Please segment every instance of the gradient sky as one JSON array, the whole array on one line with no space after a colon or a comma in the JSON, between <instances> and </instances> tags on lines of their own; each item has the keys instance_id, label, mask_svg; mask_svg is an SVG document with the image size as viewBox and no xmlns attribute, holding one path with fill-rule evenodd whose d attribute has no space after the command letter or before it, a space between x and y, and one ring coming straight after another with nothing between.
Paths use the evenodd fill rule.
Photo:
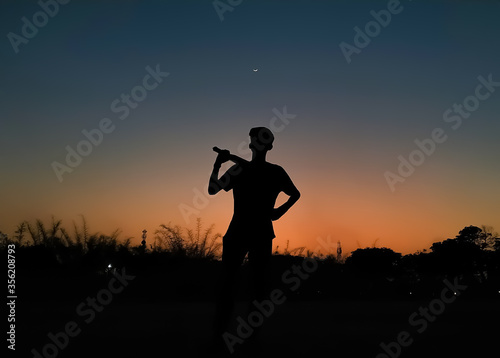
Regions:
<instances>
[{"instance_id":1,"label":"gradient sky","mask_svg":"<svg viewBox=\"0 0 500 358\"><path fill-rule=\"evenodd\" d=\"M142 229L148 229L150 238L161 222L193 227L197 215L224 234L232 214L232 193L197 200L201 209L186 222L179 208L182 204L194 207L195 191L205 192L215 155L211 148L215 145L249 158L240 146L253 126L270 126L275 109L296 115L276 136L275 145L267 159L284 167L303 195L299 201L275 226L275 245L317 249L318 239L342 242L345 252L374 244L407 254L430 247L433 242L455 236L465 225L489 225L500 231L500 86L455 130L442 118L445 111L474 93L480 76L500 82L499 3L492 1L401 1L402 12L392 16L390 23L348 64L339 47L340 42L353 43L355 25L363 29L373 18L369 11L387 9L387 1L244 1L220 19L210 1L73 1L59 7L59 12L15 53L7 35L11 32L21 35L22 17L30 19L40 8L36 1L2 1L0 8L1 57L0 136L0 230L11 235L22 220L60 218L68 229L84 214L92 231L110 233L118 227L138 244ZM434 128L442 128L447 138L403 183L397 183L393 193L383 175L387 170L397 173L400 155L406 158L417 148L414 140L429 138ZM103 118L109 118L115 127L71 173L65 173L60 183L50 163L65 163L66 145L75 148L83 138L82 130L96 129ZM169 74L123 121L109 108L113 101L142 83L147 66L157 66Z\"/></svg>"}]
</instances>

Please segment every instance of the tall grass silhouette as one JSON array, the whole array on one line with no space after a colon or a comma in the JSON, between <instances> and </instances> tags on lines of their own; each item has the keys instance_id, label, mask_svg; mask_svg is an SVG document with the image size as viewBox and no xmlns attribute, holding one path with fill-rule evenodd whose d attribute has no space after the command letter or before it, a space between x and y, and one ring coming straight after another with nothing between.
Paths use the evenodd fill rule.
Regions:
<instances>
[{"instance_id":1,"label":"tall grass silhouette","mask_svg":"<svg viewBox=\"0 0 500 358\"><path fill-rule=\"evenodd\" d=\"M165 224L161 224L159 229L155 231L155 243L159 243L152 249L158 251L166 251L179 256L184 256L190 258L207 259L212 260L219 259L221 255L222 242L221 241L222 235L219 233L214 233L214 224L210 225L207 229L203 229L201 218L197 218L195 229L182 228L177 225Z\"/></svg>"},{"instance_id":2,"label":"tall grass silhouette","mask_svg":"<svg viewBox=\"0 0 500 358\"><path fill-rule=\"evenodd\" d=\"M178 225L161 224L155 232L154 243L148 248L138 245L132 245L132 237L120 238L121 231L117 229L108 235L97 232L91 232L85 218L82 214L80 223L73 222L71 231L67 230L63 225L62 221L52 217L51 221L47 224L38 218L33 222L24 221L18 224L12 239L2 233L2 247L12 242L21 248L43 250L46 254L50 253L56 256L57 260L61 263L97 254L103 257L110 257L119 252L134 255L152 253L159 254L163 253L172 256L196 259L218 260L221 256L222 242L222 234L216 233L214 224L204 228L202 220L198 218L194 229L184 228Z\"/></svg>"}]
</instances>

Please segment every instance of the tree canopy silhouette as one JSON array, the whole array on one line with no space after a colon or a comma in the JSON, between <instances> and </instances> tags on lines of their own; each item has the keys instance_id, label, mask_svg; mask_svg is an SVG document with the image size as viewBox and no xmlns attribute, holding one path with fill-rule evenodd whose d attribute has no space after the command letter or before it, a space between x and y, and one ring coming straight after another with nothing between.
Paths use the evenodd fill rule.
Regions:
<instances>
[{"instance_id":1,"label":"tree canopy silhouette","mask_svg":"<svg viewBox=\"0 0 500 358\"><path fill-rule=\"evenodd\" d=\"M366 248L362 249L358 249L352 252L351 256L347 258L346 263L358 271L365 272L372 272L388 274L392 272L401 259L402 255L393 251L392 249L386 248Z\"/></svg>"}]
</instances>

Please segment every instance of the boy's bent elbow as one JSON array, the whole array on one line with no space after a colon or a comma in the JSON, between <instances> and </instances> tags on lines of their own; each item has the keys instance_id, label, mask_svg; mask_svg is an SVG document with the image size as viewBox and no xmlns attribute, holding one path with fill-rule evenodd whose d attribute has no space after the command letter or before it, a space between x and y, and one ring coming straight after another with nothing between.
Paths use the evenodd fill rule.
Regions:
<instances>
[{"instance_id":1,"label":"boy's bent elbow","mask_svg":"<svg viewBox=\"0 0 500 358\"><path fill-rule=\"evenodd\" d=\"M218 193L218 190L217 190L211 186L209 186L208 190L208 194L210 195L214 195Z\"/></svg>"},{"instance_id":2,"label":"boy's bent elbow","mask_svg":"<svg viewBox=\"0 0 500 358\"><path fill-rule=\"evenodd\" d=\"M214 195L218 193L221 189L221 187L216 183L210 182L209 186L208 187L208 194L210 195Z\"/></svg>"}]
</instances>

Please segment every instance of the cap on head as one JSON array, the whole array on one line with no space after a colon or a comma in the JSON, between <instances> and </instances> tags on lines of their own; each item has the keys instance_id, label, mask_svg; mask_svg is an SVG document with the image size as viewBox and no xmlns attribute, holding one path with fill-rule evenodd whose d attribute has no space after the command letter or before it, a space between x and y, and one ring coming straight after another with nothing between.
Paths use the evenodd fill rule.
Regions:
<instances>
[{"instance_id":1,"label":"cap on head","mask_svg":"<svg viewBox=\"0 0 500 358\"><path fill-rule=\"evenodd\" d=\"M267 151L272 149L273 147L274 136L272 132L268 128L264 127L255 127L250 130L249 134L251 139L250 148L259 151L265 150Z\"/></svg>"}]
</instances>

